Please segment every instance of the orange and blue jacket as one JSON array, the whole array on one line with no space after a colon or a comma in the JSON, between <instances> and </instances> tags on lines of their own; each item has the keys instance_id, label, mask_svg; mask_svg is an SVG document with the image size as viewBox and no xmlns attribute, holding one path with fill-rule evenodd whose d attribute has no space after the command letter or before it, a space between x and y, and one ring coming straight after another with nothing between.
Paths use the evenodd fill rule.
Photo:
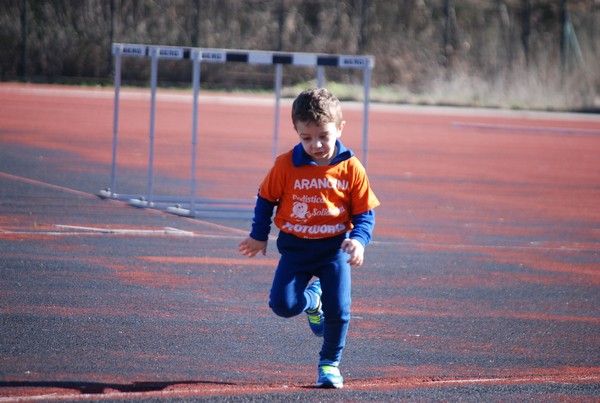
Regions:
<instances>
[{"instance_id":1,"label":"orange and blue jacket","mask_svg":"<svg viewBox=\"0 0 600 403\"><path fill-rule=\"evenodd\" d=\"M365 169L353 152L337 140L336 143L337 153L329 166L318 166L304 150L301 144L296 145L293 149L279 156L260 186L250 236L257 240L266 241L271 228L273 212L277 207L274 219L275 225L282 231L301 238L314 239L334 237L350 231L349 237L359 240L365 247L371 239L375 221L374 208L381 204L371 189Z\"/></svg>"}]
</instances>

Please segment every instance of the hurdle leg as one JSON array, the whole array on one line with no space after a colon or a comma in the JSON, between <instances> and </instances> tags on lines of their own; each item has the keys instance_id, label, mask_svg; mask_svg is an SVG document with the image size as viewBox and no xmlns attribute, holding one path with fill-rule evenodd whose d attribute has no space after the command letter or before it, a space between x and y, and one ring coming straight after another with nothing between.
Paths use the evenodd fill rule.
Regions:
<instances>
[{"instance_id":1,"label":"hurdle leg","mask_svg":"<svg viewBox=\"0 0 600 403\"><path fill-rule=\"evenodd\" d=\"M273 137L274 141L273 160L275 160L278 154L279 123L280 117L280 102L281 98L282 76L282 71L283 67L282 64L275 64L275 103L274 126L274 135Z\"/></svg>"},{"instance_id":2,"label":"hurdle leg","mask_svg":"<svg viewBox=\"0 0 600 403\"><path fill-rule=\"evenodd\" d=\"M113 129L112 152L111 172L110 181L110 186L108 189L104 189L99 192L99 196L103 198L116 198L116 178L117 176L116 167L118 140L119 117L120 99L121 75L122 51L122 45L115 45L113 48L113 52L115 56L114 87L114 96Z\"/></svg>"},{"instance_id":3,"label":"hurdle leg","mask_svg":"<svg viewBox=\"0 0 600 403\"><path fill-rule=\"evenodd\" d=\"M367 167L368 149L368 118L369 110L370 94L371 72L371 66L366 66L363 70L363 78L364 96L363 119L363 151L362 162L365 168Z\"/></svg>"},{"instance_id":4,"label":"hurdle leg","mask_svg":"<svg viewBox=\"0 0 600 403\"><path fill-rule=\"evenodd\" d=\"M318 88L322 88L324 86L325 78L324 66L319 65L318 67L317 65L317 86Z\"/></svg>"},{"instance_id":5,"label":"hurdle leg","mask_svg":"<svg viewBox=\"0 0 600 403\"><path fill-rule=\"evenodd\" d=\"M156 101L157 83L158 56L158 52L155 47L150 48L151 64L151 92L150 115L149 140L148 173L147 171L147 188L146 197L134 198L129 200L129 204L136 207L153 207L153 191L154 151L155 127Z\"/></svg>"},{"instance_id":6,"label":"hurdle leg","mask_svg":"<svg viewBox=\"0 0 600 403\"><path fill-rule=\"evenodd\" d=\"M200 82L200 53L195 49L192 54L193 62L193 71L192 75L193 85L193 105L192 128L192 145L191 168L190 197L190 216L195 216L196 186L197 142L198 120L198 101Z\"/></svg>"}]
</instances>

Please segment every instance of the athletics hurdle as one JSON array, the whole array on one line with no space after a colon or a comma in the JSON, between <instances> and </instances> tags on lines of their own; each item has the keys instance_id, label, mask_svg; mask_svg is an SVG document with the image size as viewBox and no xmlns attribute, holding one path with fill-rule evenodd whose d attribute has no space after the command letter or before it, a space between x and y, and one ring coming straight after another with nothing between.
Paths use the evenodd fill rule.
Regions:
<instances>
[{"instance_id":1,"label":"athletics hurdle","mask_svg":"<svg viewBox=\"0 0 600 403\"><path fill-rule=\"evenodd\" d=\"M368 142L368 114L371 74L375 60L373 56L363 56L305 53L296 53L203 48L187 48L167 46L113 43L112 49L115 60L113 138L110 186L98 192L101 198L128 200L131 205L138 207L157 207L157 203L176 204L166 208L166 211L180 215L195 217L207 214L211 217L234 218L248 218L252 212L253 201L221 200L198 198L196 194L196 175L198 108L198 98L200 86L200 62L218 63L237 62L250 64L275 65L275 108L273 141L274 145L273 158L278 155L279 120L283 65L310 67L317 67L317 86L323 87L325 66L363 70L364 103L363 108L363 146L362 163L367 166ZM158 59L182 60L187 59L192 60L193 109L192 124L190 194L187 198L154 195L154 146ZM117 193L117 157L119 126L119 115L122 57L147 57L151 58L149 150L147 180L147 192L144 196ZM188 204L189 208L183 208L184 203ZM224 208L223 205L238 206Z\"/></svg>"}]
</instances>

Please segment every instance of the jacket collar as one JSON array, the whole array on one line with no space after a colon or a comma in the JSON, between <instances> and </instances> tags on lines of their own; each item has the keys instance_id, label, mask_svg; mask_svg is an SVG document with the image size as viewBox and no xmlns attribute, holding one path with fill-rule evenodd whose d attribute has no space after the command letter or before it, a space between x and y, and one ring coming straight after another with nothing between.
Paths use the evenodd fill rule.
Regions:
<instances>
[{"instance_id":1,"label":"jacket collar","mask_svg":"<svg viewBox=\"0 0 600 403\"><path fill-rule=\"evenodd\" d=\"M305 152L301 142L294 147L292 154L292 159L294 166L298 167L304 165L317 165L315 161ZM338 163L346 160L350 158L354 155L353 151L347 148L343 145L339 139L335 141L336 143L337 154L332 160L329 165L334 165Z\"/></svg>"}]
</instances>

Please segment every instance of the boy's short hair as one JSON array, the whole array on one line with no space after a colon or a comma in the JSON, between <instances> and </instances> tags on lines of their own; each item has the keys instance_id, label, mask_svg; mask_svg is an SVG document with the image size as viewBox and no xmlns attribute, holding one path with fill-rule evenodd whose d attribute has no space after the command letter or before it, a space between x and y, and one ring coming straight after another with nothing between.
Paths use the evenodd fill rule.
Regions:
<instances>
[{"instance_id":1,"label":"boy's short hair","mask_svg":"<svg viewBox=\"0 0 600 403\"><path fill-rule=\"evenodd\" d=\"M293 102L291 116L295 128L298 122L307 122L314 123L318 125L324 125L333 121L338 128L343 120L342 112L340 102L330 91L324 88L313 88L301 92Z\"/></svg>"}]
</instances>

